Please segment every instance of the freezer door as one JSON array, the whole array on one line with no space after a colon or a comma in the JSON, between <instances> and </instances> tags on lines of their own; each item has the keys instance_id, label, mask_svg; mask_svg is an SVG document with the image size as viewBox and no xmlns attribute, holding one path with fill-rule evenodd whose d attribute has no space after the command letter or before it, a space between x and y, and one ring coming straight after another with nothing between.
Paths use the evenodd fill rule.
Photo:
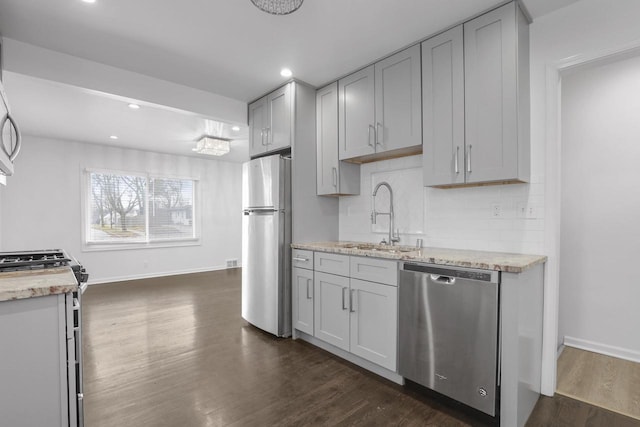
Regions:
<instances>
[{"instance_id":1,"label":"freezer door","mask_svg":"<svg viewBox=\"0 0 640 427\"><path fill-rule=\"evenodd\" d=\"M279 211L256 210L258 211L245 211L243 217L243 242L242 246L243 258L242 285L242 317L250 323L259 328L276 335L281 336L285 333L283 328L284 320L284 262L284 230L285 212Z\"/></svg>"},{"instance_id":2,"label":"freezer door","mask_svg":"<svg viewBox=\"0 0 640 427\"><path fill-rule=\"evenodd\" d=\"M282 163L283 161L279 155L275 155L252 160L243 164L243 209L271 207L277 210L286 208L282 205L281 194L281 188L284 184Z\"/></svg>"}]
</instances>

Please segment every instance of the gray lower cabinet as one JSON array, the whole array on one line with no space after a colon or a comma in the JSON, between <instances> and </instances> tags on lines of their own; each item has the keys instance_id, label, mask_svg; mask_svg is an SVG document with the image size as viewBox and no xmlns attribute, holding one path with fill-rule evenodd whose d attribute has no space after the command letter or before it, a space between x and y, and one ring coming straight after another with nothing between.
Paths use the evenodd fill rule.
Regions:
<instances>
[{"instance_id":1,"label":"gray lower cabinet","mask_svg":"<svg viewBox=\"0 0 640 427\"><path fill-rule=\"evenodd\" d=\"M396 371L397 335L397 263L393 261L318 252L314 253L313 291L313 336L333 346L394 372ZM298 304L301 308L294 307L294 329L307 333L307 322L295 319L304 317L301 313L308 313L309 300L305 300L309 274L300 268L294 269L294 302L294 306ZM379 271L383 273L380 278L385 284L356 277L365 277L373 271ZM350 267L359 266L359 271L350 272Z\"/></svg>"},{"instance_id":2,"label":"gray lower cabinet","mask_svg":"<svg viewBox=\"0 0 640 427\"><path fill-rule=\"evenodd\" d=\"M423 158L424 186L445 187L466 184L524 182L528 181L530 168L529 117L528 22L515 1L478 17L422 43L423 115Z\"/></svg>"},{"instance_id":3,"label":"gray lower cabinet","mask_svg":"<svg viewBox=\"0 0 640 427\"><path fill-rule=\"evenodd\" d=\"M339 159L362 163L388 158L420 153L422 149L421 130L421 96L420 49L419 45L414 45L338 81L339 99Z\"/></svg>"},{"instance_id":4,"label":"gray lower cabinet","mask_svg":"<svg viewBox=\"0 0 640 427\"><path fill-rule=\"evenodd\" d=\"M294 303L292 305L293 311L292 316L293 328L311 335L314 334L314 271L301 268L294 267L292 277L292 292Z\"/></svg>"},{"instance_id":5,"label":"gray lower cabinet","mask_svg":"<svg viewBox=\"0 0 640 427\"><path fill-rule=\"evenodd\" d=\"M396 371L397 335L397 288L393 286L355 279L351 278L350 283L350 352L392 371Z\"/></svg>"},{"instance_id":6,"label":"gray lower cabinet","mask_svg":"<svg viewBox=\"0 0 640 427\"><path fill-rule=\"evenodd\" d=\"M74 353L73 325L69 317L74 315L66 307L72 303L72 294L60 294L0 302L0 340L2 344L0 370L0 424L13 427L50 426L63 426L76 425L76 400L69 398L67 361L67 351ZM69 370L70 375L75 373L72 365ZM75 383L75 377L68 379Z\"/></svg>"},{"instance_id":7,"label":"gray lower cabinet","mask_svg":"<svg viewBox=\"0 0 640 427\"><path fill-rule=\"evenodd\" d=\"M360 165L340 161L338 151L338 83L335 82L317 91L316 96L316 113L317 183L317 195L357 195L360 191Z\"/></svg>"},{"instance_id":8,"label":"gray lower cabinet","mask_svg":"<svg viewBox=\"0 0 640 427\"><path fill-rule=\"evenodd\" d=\"M314 293L316 297L314 303L315 318L314 331L314 336L334 346L344 350L349 351L350 344L349 337L350 332L349 325L350 312L349 311L349 278L347 277L324 273L316 271L314 281Z\"/></svg>"},{"instance_id":9,"label":"gray lower cabinet","mask_svg":"<svg viewBox=\"0 0 640 427\"><path fill-rule=\"evenodd\" d=\"M292 249L292 256L292 325L293 328L311 335L314 335L314 273L313 269L314 261L314 256L312 251L296 249Z\"/></svg>"}]
</instances>

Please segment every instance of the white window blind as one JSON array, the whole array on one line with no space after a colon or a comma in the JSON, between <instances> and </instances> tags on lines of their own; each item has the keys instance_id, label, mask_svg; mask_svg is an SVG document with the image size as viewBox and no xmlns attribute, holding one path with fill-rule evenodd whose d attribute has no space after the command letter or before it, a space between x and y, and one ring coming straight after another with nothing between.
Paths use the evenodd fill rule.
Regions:
<instances>
[{"instance_id":1,"label":"white window blind","mask_svg":"<svg viewBox=\"0 0 640 427\"><path fill-rule=\"evenodd\" d=\"M189 179L168 178L129 174L91 171L87 173L89 191L87 203L89 221L86 237L86 243L148 243L160 241L182 240L195 238L194 218L194 181Z\"/></svg>"}]
</instances>

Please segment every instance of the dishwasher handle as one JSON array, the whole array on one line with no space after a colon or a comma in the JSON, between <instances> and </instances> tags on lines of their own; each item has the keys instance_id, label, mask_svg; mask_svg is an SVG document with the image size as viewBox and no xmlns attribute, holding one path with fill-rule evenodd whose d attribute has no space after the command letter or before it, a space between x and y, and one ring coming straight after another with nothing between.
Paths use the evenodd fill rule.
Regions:
<instances>
[{"instance_id":1,"label":"dishwasher handle","mask_svg":"<svg viewBox=\"0 0 640 427\"><path fill-rule=\"evenodd\" d=\"M455 284L456 280L456 278L455 277L440 275L431 274L430 277L431 281L438 283L447 285L451 285Z\"/></svg>"}]
</instances>

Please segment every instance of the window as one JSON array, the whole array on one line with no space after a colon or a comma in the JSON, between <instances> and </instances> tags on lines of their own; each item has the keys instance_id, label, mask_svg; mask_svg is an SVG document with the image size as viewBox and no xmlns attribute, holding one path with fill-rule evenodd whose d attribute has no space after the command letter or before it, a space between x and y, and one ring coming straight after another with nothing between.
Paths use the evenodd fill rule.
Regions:
<instances>
[{"instance_id":1,"label":"window","mask_svg":"<svg viewBox=\"0 0 640 427\"><path fill-rule=\"evenodd\" d=\"M195 181L190 179L173 178L111 172L87 171L87 217L88 221L85 240L87 244L143 244L195 239L194 210Z\"/></svg>"}]
</instances>

